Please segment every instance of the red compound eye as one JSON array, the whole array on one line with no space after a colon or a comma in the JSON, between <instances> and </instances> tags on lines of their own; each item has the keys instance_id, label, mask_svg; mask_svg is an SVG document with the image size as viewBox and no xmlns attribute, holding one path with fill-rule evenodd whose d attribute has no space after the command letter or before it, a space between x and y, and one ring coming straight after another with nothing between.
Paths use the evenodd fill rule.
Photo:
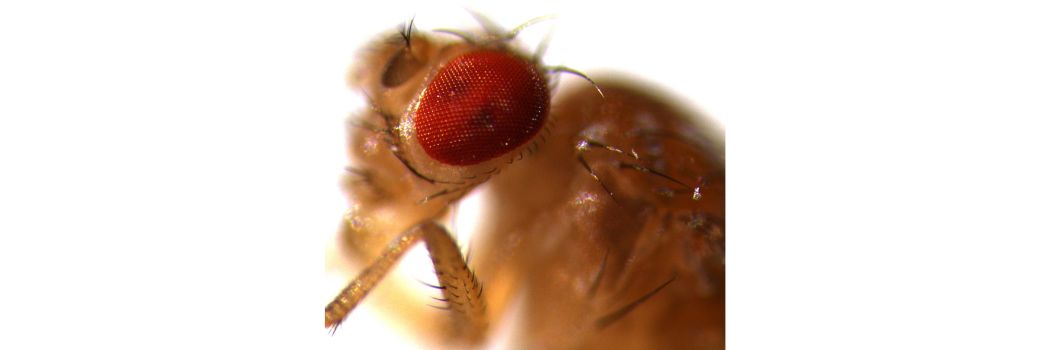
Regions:
<instances>
[{"instance_id":1,"label":"red compound eye","mask_svg":"<svg viewBox=\"0 0 1050 350\"><path fill-rule=\"evenodd\" d=\"M442 163L460 166L477 164L504 154L531 140L542 127L548 112L550 100L549 90L543 76L530 62L507 53L496 51L476 51L455 58L440 70L431 82L422 96L414 119L416 134L422 147L429 156Z\"/></svg>"}]
</instances>

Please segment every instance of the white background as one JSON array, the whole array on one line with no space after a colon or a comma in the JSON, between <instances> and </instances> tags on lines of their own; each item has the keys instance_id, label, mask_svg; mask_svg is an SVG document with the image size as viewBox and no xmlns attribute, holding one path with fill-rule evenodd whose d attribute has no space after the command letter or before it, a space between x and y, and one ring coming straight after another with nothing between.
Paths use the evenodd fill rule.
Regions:
<instances>
[{"instance_id":1,"label":"white background","mask_svg":"<svg viewBox=\"0 0 1050 350\"><path fill-rule=\"evenodd\" d=\"M726 124L729 186L728 345L734 349L803 348L1047 348L1046 324L1050 324L1046 210L1050 193L1046 163L1050 86L1047 11L1035 2L751 2L680 4L656 1L614 6L600 2L569 6L567 1L531 1L502 5L468 5L509 26L540 15L558 14L549 62L587 70L616 69L657 82ZM335 181L343 164L342 120L358 106L341 77L362 41L415 15L421 27L455 27L470 23L460 4L313 2L294 3L232 2L36 2L0 4L0 334L1 348L316 348L332 342L320 327L322 270L319 256L344 207Z\"/></svg>"}]
</instances>

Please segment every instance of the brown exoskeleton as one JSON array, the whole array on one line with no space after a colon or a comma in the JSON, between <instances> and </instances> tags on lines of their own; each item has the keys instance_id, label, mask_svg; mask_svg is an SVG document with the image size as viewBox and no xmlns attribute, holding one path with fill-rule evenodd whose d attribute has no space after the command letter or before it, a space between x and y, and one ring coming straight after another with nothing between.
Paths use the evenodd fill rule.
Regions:
<instances>
[{"instance_id":1,"label":"brown exoskeleton","mask_svg":"<svg viewBox=\"0 0 1050 350\"><path fill-rule=\"evenodd\" d=\"M504 334L501 343L521 348L724 348L724 151L721 131L697 123L697 116L663 100L655 89L633 82L604 77L565 88L552 100L554 74L569 73L587 78L571 69L541 65L542 48L530 53L515 45L514 36L529 23L507 31L481 18L483 29L477 32L441 31L421 34L410 26L369 46L351 72L349 82L367 96L372 107L350 121L352 165L345 181L352 202L341 237L344 249L367 265L325 309L325 326L334 330L409 248L422 240L430 252L444 309L437 312L392 309L422 334L450 346L479 346L494 341L492 333ZM439 221L453 203L485 182L493 198L469 258L465 258L455 240Z\"/></svg>"}]
</instances>

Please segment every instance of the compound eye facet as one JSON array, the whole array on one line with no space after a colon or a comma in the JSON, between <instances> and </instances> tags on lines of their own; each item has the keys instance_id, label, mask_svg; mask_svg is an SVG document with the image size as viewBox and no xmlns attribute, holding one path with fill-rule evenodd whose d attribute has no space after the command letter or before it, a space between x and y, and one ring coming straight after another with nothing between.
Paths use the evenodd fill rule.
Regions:
<instances>
[{"instance_id":1,"label":"compound eye facet","mask_svg":"<svg viewBox=\"0 0 1050 350\"><path fill-rule=\"evenodd\" d=\"M550 96L545 77L532 62L502 51L475 51L457 57L440 69L422 94L414 119L416 134L421 146L429 156L444 164L460 166L474 165L503 155L530 141L542 128L549 110Z\"/></svg>"}]
</instances>

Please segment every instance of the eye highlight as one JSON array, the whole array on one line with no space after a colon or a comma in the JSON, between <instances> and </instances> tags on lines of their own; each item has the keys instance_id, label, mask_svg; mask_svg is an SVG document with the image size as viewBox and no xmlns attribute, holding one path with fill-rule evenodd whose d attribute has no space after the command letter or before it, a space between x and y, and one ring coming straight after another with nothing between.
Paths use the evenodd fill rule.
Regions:
<instances>
[{"instance_id":1,"label":"eye highlight","mask_svg":"<svg viewBox=\"0 0 1050 350\"><path fill-rule=\"evenodd\" d=\"M534 64L522 58L501 51L476 51L456 57L440 70L421 96L414 122L419 143L429 156L444 164L460 166L474 165L505 154L531 140L543 126L548 114L550 102L550 94L544 74L537 70Z\"/></svg>"}]
</instances>

